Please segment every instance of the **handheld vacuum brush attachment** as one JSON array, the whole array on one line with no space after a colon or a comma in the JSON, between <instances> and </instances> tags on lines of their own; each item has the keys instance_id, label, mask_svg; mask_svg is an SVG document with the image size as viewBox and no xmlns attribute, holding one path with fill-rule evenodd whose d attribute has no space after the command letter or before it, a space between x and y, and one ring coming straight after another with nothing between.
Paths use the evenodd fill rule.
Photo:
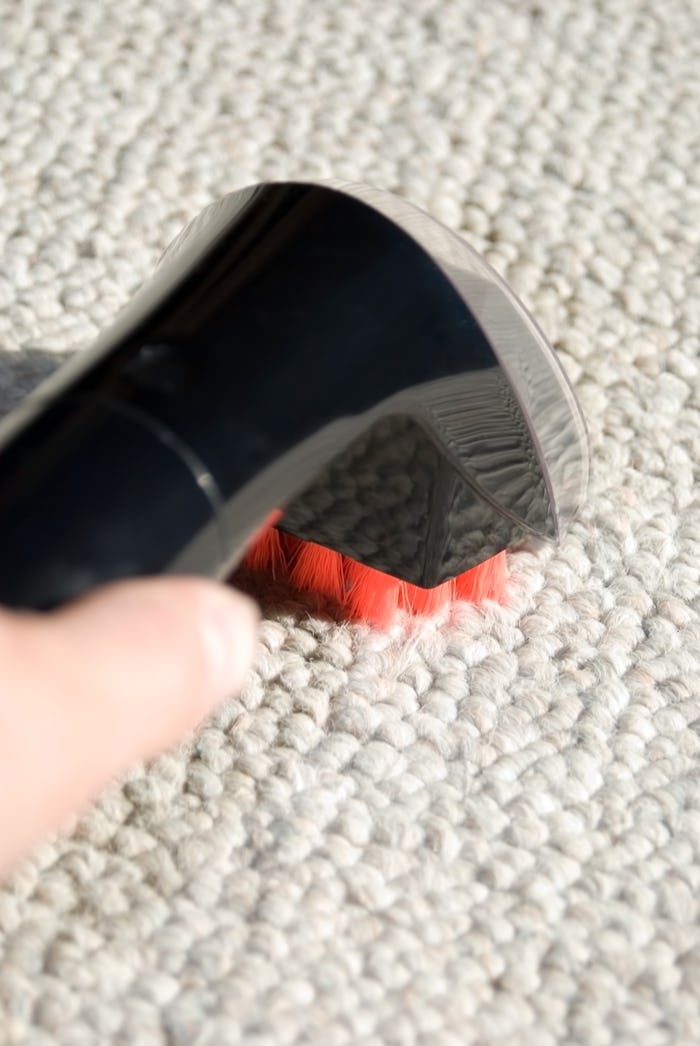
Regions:
<instances>
[{"instance_id":1,"label":"handheld vacuum brush attachment","mask_svg":"<svg viewBox=\"0 0 700 1046\"><path fill-rule=\"evenodd\" d=\"M298 564L302 539L421 590L447 584L527 535L555 539L583 499L587 475L586 428L570 387L542 334L503 282L466 244L424 213L393 196L358 187L273 182L233 193L205 210L168 249L156 273L93 348L75 357L6 419L0 428L0 604L47 609L111 579L164 572L194 572L227 577L273 511L283 554ZM357 584L345 567L333 586Z\"/></svg>"}]
</instances>

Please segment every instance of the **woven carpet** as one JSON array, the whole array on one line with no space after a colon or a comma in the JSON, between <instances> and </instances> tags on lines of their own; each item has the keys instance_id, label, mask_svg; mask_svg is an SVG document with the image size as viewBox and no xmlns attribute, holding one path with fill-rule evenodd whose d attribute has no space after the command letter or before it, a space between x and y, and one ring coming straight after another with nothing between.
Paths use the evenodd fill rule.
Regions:
<instances>
[{"instance_id":1,"label":"woven carpet","mask_svg":"<svg viewBox=\"0 0 700 1046\"><path fill-rule=\"evenodd\" d=\"M700 627L700 456L700 7L685 0L236 0L4 1L0 6L0 376L5 410L69 351L87 345L150 273L167 241L203 206L228 190L266 178L338 176L397 191L462 232L514 285L550 337L579 395L591 431L592 477L588 504L559 547L511 554L513 594L508 607L454 605L433 621L398 623L389 633L335 623L304 605L264 592L263 646L248 687L184 745L115 785L68 835L42 843L0 892L0 1042L39 1044L427 1044L512 1043L659 1044L700 1042Z\"/></svg>"}]
</instances>

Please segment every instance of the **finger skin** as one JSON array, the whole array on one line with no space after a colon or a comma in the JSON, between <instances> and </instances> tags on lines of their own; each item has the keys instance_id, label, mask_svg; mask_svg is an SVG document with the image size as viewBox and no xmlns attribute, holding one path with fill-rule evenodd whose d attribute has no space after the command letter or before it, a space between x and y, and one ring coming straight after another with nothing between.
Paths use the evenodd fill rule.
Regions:
<instances>
[{"instance_id":1,"label":"finger skin","mask_svg":"<svg viewBox=\"0 0 700 1046\"><path fill-rule=\"evenodd\" d=\"M45 832L56 827L93 797L108 781L135 760L151 757L195 727L222 699L240 689L255 653L257 612L249 600L214 583L194 578L171 578L113 584L51 615L0 613L0 874Z\"/></svg>"}]
</instances>

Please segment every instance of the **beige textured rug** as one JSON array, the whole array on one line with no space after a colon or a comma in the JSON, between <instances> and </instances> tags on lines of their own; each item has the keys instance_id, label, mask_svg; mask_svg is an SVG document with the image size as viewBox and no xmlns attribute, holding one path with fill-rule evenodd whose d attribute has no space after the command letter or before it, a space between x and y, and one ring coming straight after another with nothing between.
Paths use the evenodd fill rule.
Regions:
<instances>
[{"instance_id":1,"label":"beige textured rug","mask_svg":"<svg viewBox=\"0 0 700 1046\"><path fill-rule=\"evenodd\" d=\"M150 272L164 244L209 200L253 180L333 174L398 191L462 231L517 288L552 339L579 394L590 425L594 468L588 506L559 549L512 556L515 600L507 609L455 606L439 620L381 633L329 624L298 607L267 611L263 649L249 687L189 743L113 789L68 838L43 844L0 894L0 1042L68 1044L436 1044L494 1043L687 1044L700 1042L700 581L700 373L700 7L689 0L243 0L119 0L3 0L0 7L0 371L4 409L68 350L88 343Z\"/></svg>"}]
</instances>

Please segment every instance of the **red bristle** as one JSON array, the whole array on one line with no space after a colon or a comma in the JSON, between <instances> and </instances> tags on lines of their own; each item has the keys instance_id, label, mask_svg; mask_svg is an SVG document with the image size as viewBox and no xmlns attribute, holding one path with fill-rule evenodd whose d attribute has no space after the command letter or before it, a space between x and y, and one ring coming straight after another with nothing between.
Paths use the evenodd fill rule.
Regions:
<instances>
[{"instance_id":1,"label":"red bristle","mask_svg":"<svg viewBox=\"0 0 700 1046\"><path fill-rule=\"evenodd\" d=\"M283 513L276 511L270 515L247 551L243 563L252 571L266 573L276 579L288 579L295 588L329 597L350 619L367 621L380 627L388 627L400 609L415 615L432 615L457 598L477 604L487 600L504 601L507 584L507 567L506 552L501 552L454 579L430 589L409 584L373 568L366 566L315 542L305 541L285 532L279 532L274 525Z\"/></svg>"},{"instance_id":2,"label":"red bristle","mask_svg":"<svg viewBox=\"0 0 700 1046\"><path fill-rule=\"evenodd\" d=\"M287 572L287 564L285 551L282 545L280 532L273 525L281 516L280 511L274 511L257 533L248 548L243 559L243 565L252 571L269 573L274 579L285 576Z\"/></svg>"},{"instance_id":3,"label":"red bristle","mask_svg":"<svg viewBox=\"0 0 700 1046\"><path fill-rule=\"evenodd\" d=\"M399 609L401 592L403 583L389 575L344 557L344 567L348 586L344 605L352 618L369 622L381 627L388 627Z\"/></svg>"},{"instance_id":4,"label":"red bristle","mask_svg":"<svg viewBox=\"0 0 700 1046\"><path fill-rule=\"evenodd\" d=\"M280 531L280 537L281 543L285 553L286 559L290 569L292 568L302 549L307 542L285 531Z\"/></svg>"},{"instance_id":5,"label":"red bristle","mask_svg":"<svg viewBox=\"0 0 700 1046\"><path fill-rule=\"evenodd\" d=\"M429 616L437 612L443 606L455 599L455 588L454 581L450 580L432 588L424 588L407 583L402 587L401 600L403 608L413 614Z\"/></svg>"},{"instance_id":6,"label":"red bristle","mask_svg":"<svg viewBox=\"0 0 700 1046\"><path fill-rule=\"evenodd\" d=\"M501 603L505 597L508 577L507 572L507 561L505 552L500 552L487 560L455 578L454 585L456 598L478 604L486 600L493 600Z\"/></svg>"},{"instance_id":7,"label":"red bristle","mask_svg":"<svg viewBox=\"0 0 700 1046\"><path fill-rule=\"evenodd\" d=\"M345 597L345 579L342 555L315 542L300 542L300 546L295 555L290 574L290 579L293 585L300 590L314 592L328 597L341 605Z\"/></svg>"}]
</instances>

